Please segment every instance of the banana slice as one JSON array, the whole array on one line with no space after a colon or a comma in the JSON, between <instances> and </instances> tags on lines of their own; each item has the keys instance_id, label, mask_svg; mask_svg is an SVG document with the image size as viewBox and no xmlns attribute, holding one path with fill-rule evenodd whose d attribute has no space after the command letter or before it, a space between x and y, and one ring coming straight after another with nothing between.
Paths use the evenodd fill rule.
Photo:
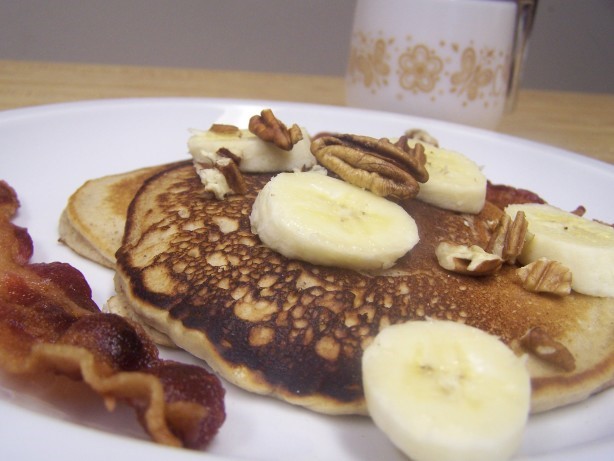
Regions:
<instances>
[{"instance_id":1,"label":"banana slice","mask_svg":"<svg viewBox=\"0 0 614 461\"><path fill-rule=\"evenodd\" d=\"M194 132L188 141L188 149L195 161L206 163L214 163L217 151L221 148L225 148L241 159L239 169L244 172L260 173L265 172L276 172L309 169L317 163L315 158L310 150L310 138L308 133L301 128L303 139L294 145L292 150L288 151L283 150L271 143L262 140L246 129L237 129L227 133L220 133L212 130Z\"/></svg>"},{"instance_id":2,"label":"banana slice","mask_svg":"<svg viewBox=\"0 0 614 461\"><path fill-rule=\"evenodd\" d=\"M572 289L583 294L601 297L614 297L614 229L610 226L578 216L550 205L540 204L523 204L519 205L510 205L504 210L513 219L518 211L524 211L528 224L527 240L518 259L521 264L528 264L542 257L562 263L572 271Z\"/></svg>"},{"instance_id":3,"label":"banana slice","mask_svg":"<svg viewBox=\"0 0 614 461\"><path fill-rule=\"evenodd\" d=\"M449 321L413 321L388 327L381 331L364 353L362 361L363 384L368 410L375 423L391 440L395 445L414 461L462 461L501 460L510 458L518 447L527 421L530 405L530 377L522 359L515 356L513 352L495 337L473 327Z\"/></svg>"},{"instance_id":4,"label":"banana slice","mask_svg":"<svg viewBox=\"0 0 614 461\"><path fill-rule=\"evenodd\" d=\"M453 211L476 214L482 210L485 202L487 181L479 166L461 153L436 147L421 141L410 139L407 144L412 147L419 142L425 147L426 163L426 168L429 174L429 180L425 183L420 185L420 191L417 198L425 202L441 208Z\"/></svg>"},{"instance_id":5,"label":"banana slice","mask_svg":"<svg viewBox=\"0 0 614 461\"><path fill-rule=\"evenodd\" d=\"M322 265L348 268L358 270L373 270L391 267L397 259L409 251L419 240L416 223L402 207L388 200L340 180L315 172L280 173L269 181L257 196L250 215L252 231L258 235L263 243L287 257Z\"/></svg>"}]
</instances>

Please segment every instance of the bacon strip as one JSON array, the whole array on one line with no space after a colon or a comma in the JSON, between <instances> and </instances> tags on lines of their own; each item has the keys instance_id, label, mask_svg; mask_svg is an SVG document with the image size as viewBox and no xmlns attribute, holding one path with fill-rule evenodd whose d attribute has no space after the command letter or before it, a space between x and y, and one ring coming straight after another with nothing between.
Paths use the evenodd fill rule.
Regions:
<instances>
[{"instance_id":1,"label":"bacon strip","mask_svg":"<svg viewBox=\"0 0 614 461\"><path fill-rule=\"evenodd\" d=\"M80 272L68 264L59 262L36 264L29 263L33 250L32 241L27 231L10 222L19 207L17 195L7 183L0 180L0 367L12 374L27 374L43 379L46 373L61 374L84 382L101 396L110 410L120 401L133 407L142 426L154 441L167 445L194 448L205 447L216 434L225 419L224 390L218 378L203 368L160 359L155 345L140 327L117 315L101 313L91 297L91 289Z\"/></svg>"},{"instance_id":2,"label":"bacon strip","mask_svg":"<svg viewBox=\"0 0 614 461\"><path fill-rule=\"evenodd\" d=\"M487 183L487 191L486 200L492 203L502 210L508 205L513 204L533 203L544 204L544 200L536 194L528 190L516 188L511 186L499 184L492 184L489 180Z\"/></svg>"}]
</instances>

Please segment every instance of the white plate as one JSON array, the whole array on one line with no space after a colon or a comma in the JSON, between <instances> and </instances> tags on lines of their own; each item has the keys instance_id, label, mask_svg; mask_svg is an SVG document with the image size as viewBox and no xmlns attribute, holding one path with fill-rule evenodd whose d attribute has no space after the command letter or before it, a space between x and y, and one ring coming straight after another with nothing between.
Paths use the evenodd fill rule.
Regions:
<instances>
[{"instance_id":1,"label":"white plate","mask_svg":"<svg viewBox=\"0 0 614 461\"><path fill-rule=\"evenodd\" d=\"M28 228L35 245L34 261L66 261L82 271L92 287L95 299L100 307L113 292L112 272L75 255L58 241L57 221L69 195L87 179L145 166L189 158L186 149L189 128L208 128L213 121L246 126L249 117L265 107L272 107L281 120L305 126L312 134L321 131L351 132L375 136L397 136L410 128L426 128L446 147L463 152L484 167L485 175L495 183L505 183L533 190L554 205L570 210L584 204L590 216L614 223L611 198L614 191L614 167L566 151L478 129L393 114L345 108L260 101L185 99L141 99L70 103L0 112L0 177L16 189L22 205L15 223ZM85 456L88 460L141 458L149 461L202 459L203 453L162 447L148 441L129 408L121 408L110 414L104 410L101 399L64 380L51 389L0 374L0 451L3 459L37 459L53 455L60 457ZM203 459L301 460L340 460L405 459L365 417L327 417L265 397L254 396L227 384L227 421ZM603 459L614 451L614 388L577 405L531 417L517 460L566 460ZM186 354L163 351L163 355L196 362Z\"/></svg>"}]
</instances>

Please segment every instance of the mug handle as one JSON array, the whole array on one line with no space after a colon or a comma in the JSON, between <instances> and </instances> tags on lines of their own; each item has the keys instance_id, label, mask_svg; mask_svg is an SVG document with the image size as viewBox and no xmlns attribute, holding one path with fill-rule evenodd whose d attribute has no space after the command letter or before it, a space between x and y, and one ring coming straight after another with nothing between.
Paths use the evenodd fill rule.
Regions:
<instances>
[{"instance_id":1,"label":"mug handle","mask_svg":"<svg viewBox=\"0 0 614 461\"><path fill-rule=\"evenodd\" d=\"M532 29L537 9L538 0L516 0L517 6L514 39L508 84L506 97L505 112L509 113L513 111L516 105L521 74L521 70L526 54L527 45Z\"/></svg>"}]
</instances>

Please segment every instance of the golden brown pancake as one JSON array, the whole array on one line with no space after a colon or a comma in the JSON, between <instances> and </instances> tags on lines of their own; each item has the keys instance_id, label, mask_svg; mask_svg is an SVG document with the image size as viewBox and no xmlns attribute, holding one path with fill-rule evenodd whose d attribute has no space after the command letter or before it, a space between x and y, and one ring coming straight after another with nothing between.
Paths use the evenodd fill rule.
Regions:
<instances>
[{"instance_id":1,"label":"golden brown pancake","mask_svg":"<svg viewBox=\"0 0 614 461\"><path fill-rule=\"evenodd\" d=\"M145 180L151 176L167 168L171 163L139 169L124 173L116 174L88 180L69 197L67 204L60 217L59 226L60 241L68 246L77 253L97 263L109 268L115 268L115 253L121 244L125 226L127 209L132 199ZM129 308L129 304L121 297L114 297L107 302L103 308L107 312L114 313L141 323L148 334L157 344L169 347L175 346L166 335L150 327L139 319L137 314Z\"/></svg>"},{"instance_id":2,"label":"golden brown pancake","mask_svg":"<svg viewBox=\"0 0 614 461\"><path fill-rule=\"evenodd\" d=\"M128 205L146 178L166 168L168 164L139 169L125 173L111 175L87 181L76 191L70 197L60 219L59 228L60 240L75 251L83 256L109 268L114 268L115 262L115 253L119 247L122 240Z\"/></svg>"},{"instance_id":3,"label":"golden brown pancake","mask_svg":"<svg viewBox=\"0 0 614 461\"><path fill-rule=\"evenodd\" d=\"M572 370L528 354L528 366L532 376L532 411L541 411L578 401L614 383L614 300L574 294L564 297L531 293L520 287L514 267L508 266L493 276L477 278L448 272L438 265L433 251L441 240L485 246L502 211L488 203L479 215L465 215L438 209L413 199L402 204L418 223L421 241L391 269L374 275L342 269L321 267L289 259L264 246L250 230L249 214L255 197L271 175L245 175L249 193L217 201L207 194L190 164L167 169L145 181L129 207L123 242L117 254L117 282L120 297L141 320L167 335L178 346L203 359L224 378L249 391L266 394L325 413L348 414L365 412L361 378L361 353L376 334L387 325L415 319L438 318L467 323L498 336L519 354L527 353L518 342L529 330L537 328L548 341L537 345L565 348L576 360Z\"/></svg>"}]
</instances>

